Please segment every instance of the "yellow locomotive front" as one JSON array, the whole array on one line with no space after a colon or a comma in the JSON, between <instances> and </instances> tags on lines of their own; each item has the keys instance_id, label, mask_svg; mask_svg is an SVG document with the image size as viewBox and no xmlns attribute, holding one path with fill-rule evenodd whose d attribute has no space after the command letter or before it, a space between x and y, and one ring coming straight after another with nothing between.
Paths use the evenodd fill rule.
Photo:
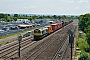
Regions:
<instances>
[{"instance_id":1,"label":"yellow locomotive front","mask_svg":"<svg viewBox=\"0 0 90 60\"><path fill-rule=\"evenodd\" d=\"M35 29L34 32L34 36L41 36L42 35L42 31L38 29Z\"/></svg>"},{"instance_id":2,"label":"yellow locomotive front","mask_svg":"<svg viewBox=\"0 0 90 60\"><path fill-rule=\"evenodd\" d=\"M48 34L48 28L46 28L42 27L42 28L35 29L34 32L34 39L37 40L42 38Z\"/></svg>"}]
</instances>

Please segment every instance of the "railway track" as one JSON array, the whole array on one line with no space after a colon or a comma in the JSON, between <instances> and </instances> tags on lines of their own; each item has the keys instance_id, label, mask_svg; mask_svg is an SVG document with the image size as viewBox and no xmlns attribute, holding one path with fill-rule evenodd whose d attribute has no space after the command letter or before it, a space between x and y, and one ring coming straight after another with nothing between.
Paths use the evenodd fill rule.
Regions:
<instances>
[{"instance_id":1,"label":"railway track","mask_svg":"<svg viewBox=\"0 0 90 60\"><path fill-rule=\"evenodd\" d=\"M62 60L62 58L64 54L65 50L66 51L69 41L68 40L68 36L66 39L61 45L57 51L54 56L51 60Z\"/></svg>"},{"instance_id":2,"label":"railway track","mask_svg":"<svg viewBox=\"0 0 90 60\"><path fill-rule=\"evenodd\" d=\"M31 60L31 58L35 60L40 59L42 59L37 57L43 56L43 54L41 54L46 52L47 54L47 51L51 51L51 49L54 50L50 53L52 55L56 53L57 49L58 48L61 47L57 45L61 45L62 42L60 41L67 40L65 38L67 35L67 29L73 29L71 28L73 27L69 26L73 24L69 24L68 27L66 27L62 28L58 33L56 30L57 33L50 34L52 35L49 37L47 37L41 40L46 40L39 44L38 42L38 45L33 49L24 54L21 55L21 59L25 60L29 60L30 59ZM4 59L5 60L9 60L10 58L11 57L18 53L18 42L13 42L3 47L0 47L0 58ZM21 51L22 51L29 46L31 46L35 44L37 42L35 41L30 41L34 39L32 38L25 38L27 39L23 39L21 43L21 48L22 46ZM52 59L49 57L47 58L44 59ZM52 49L53 48L51 47L57 47L53 49ZM47 55L46 53L46 56L50 56L48 55L50 54ZM33 55L34 57L35 58L32 57ZM57 43L54 43L55 42ZM53 52L55 53L52 53Z\"/></svg>"},{"instance_id":3,"label":"railway track","mask_svg":"<svg viewBox=\"0 0 90 60\"><path fill-rule=\"evenodd\" d=\"M2 47L1 46L0 53L0 58L7 59L9 58L18 52L18 41L14 41L16 42L13 42L9 44ZM21 47L25 47L24 46L31 43L32 41L31 42L32 38L33 37L31 37L23 39L21 43L20 42L21 46ZM22 48L21 50L23 50Z\"/></svg>"},{"instance_id":4,"label":"railway track","mask_svg":"<svg viewBox=\"0 0 90 60\"><path fill-rule=\"evenodd\" d=\"M43 60L51 60L54 57L52 55L54 55L56 53L57 50L62 44L64 44L67 39L66 39L67 37L66 36L67 36L67 29L70 28L69 26L68 28L63 28L62 32L61 31L56 33L56 34L48 38L45 40L46 42L39 44L38 46L36 46L36 48L34 48L33 50L29 51L29 53L26 56L23 56L24 58L22 58L23 60L42 60L43 59ZM66 29L66 30L65 30ZM52 38L51 37L52 37ZM28 56L28 57L27 56ZM50 57L49 57L50 56ZM51 56L52 56L52 57ZM27 58L26 58L27 57Z\"/></svg>"},{"instance_id":5,"label":"railway track","mask_svg":"<svg viewBox=\"0 0 90 60\"><path fill-rule=\"evenodd\" d=\"M15 42L12 42L3 46L0 47L0 51L1 51L10 47L14 45L18 44L18 41L13 41ZM31 38L31 36L29 37L23 38L22 42L25 40L29 39L30 38Z\"/></svg>"},{"instance_id":6,"label":"railway track","mask_svg":"<svg viewBox=\"0 0 90 60\"><path fill-rule=\"evenodd\" d=\"M30 59L33 60L37 59L38 55L39 57L44 51L45 53L45 49L46 51L49 46L50 48L50 45L54 43L55 42L57 42L54 40L59 38L58 37L54 38L55 37L51 38L54 39L52 41L50 40L42 45L38 50L38 48L33 52L35 53L33 53L24 60L26 60ZM54 44L54 45L55 45L56 44ZM54 47L54 46L53 45L53 47ZM49 50L48 49L48 51L49 51ZM45 57L45 56L44 55L44 57Z\"/></svg>"},{"instance_id":7,"label":"railway track","mask_svg":"<svg viewBox=\"0 0 90 60\"><path fill-rule=\"evenodd\" d=\"M71 58L71 47L70 49L71 45L68 41L65 43L64 43L66 46L63 45L62 50L60 47L58 50L56 54L55 55L52 60L70 60ZM75 31L77 28L75 25L72 29L72 30L75 34Z\"/></svg>"},{"instance_id":8,"label":"railway track","mask_svg":"<svg viewBox=\"0 0 90 60\"><path fill-rule=\"evenodd\" d=\"M71 51L71 47L70 49L71 45L70 43L69 43L66 50L63 55L62 58L62 60L70 60L71 59L71 53L70 55ZM79 27L75 26L74 27L75 30L72 31L75 33L78 31L76 29ZM73 53L72 54L73 56L75 53L74 49L75 47L74 45L74 48L72 48ZM76 37L75 35L77 34L73 35ZM74 44L74 43L73 42L73 44ZM73 57L72 58L73 60Z\"/></svg>"}]
</instances>

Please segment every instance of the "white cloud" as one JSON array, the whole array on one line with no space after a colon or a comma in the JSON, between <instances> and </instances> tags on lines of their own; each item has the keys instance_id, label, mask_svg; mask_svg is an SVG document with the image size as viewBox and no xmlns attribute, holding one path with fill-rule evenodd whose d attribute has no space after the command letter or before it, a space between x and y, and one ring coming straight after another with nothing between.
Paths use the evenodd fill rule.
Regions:
<instances>
[{"instance_id":1,"label":"white cloud","mask_svg":"<svg viewBox=\"0 0 90 60\"><path fill-rule=\"evenodd\" d=\"M11 1L26 1L24 0L8 0Z\"/></svg>"},{"instance_id":2,"label":"white cloud","mask_svg":"<svg viewBox=\"0 0 90 60\"><path fill-rule=\"evenodd\" d=\"M83 3L87 3L89 1L87 0L80 0L77 2Z\"/></svg>"},{"instance_id":3,"label":"white cloud","mask_svg":"<svg viewBox=\"0 0 90 60\"><path fill-rule=\"evenodd\" d=\"M30 8L36 8L36 6L30 6Z\"/></svg>"},{"instance_id":4,"label":"white cloud","mask_svg":"<svg viewBox=\"0 0 90 60\"><path fill-rule=\"evenodd\" d=\"M62 2L68 2L64 0L63 0Z\"/></svg>"},{"instance_id":5,"label":"white cloud","mask_svg":"<svg viewBox=\"0 0 90 60\"><path fill-rule=\"evenodd\" d=\"M29 8L36 8L36 6L30 6L28 7L22 7L26 9Z\"/></svg>"},{"instance_id":6,"label":"white cloud","mask_svg":"<svg viewBox=\"0 0 90 60\"><path fill-rule=\"evenodd\" d=\"M9 8L11 8L11 6L6 6Z\"/></svg>"},{"instance_id":7,"label":"white cloud","mask_svg":"<svg viewBox=\"0 0 90 60\"><path fill-rule=\"evenodd\" d=\"M30 8L28 7L23 7L26 8Z\"/></svg>"},{"instance_id":8,"label":"white cloud","mask_svg":"<svg viewBox=\"0 0 90 60\"><path fill-rule=\"evenodd\" d=\"M81 7L76 7L78 9Z\"/></svg>"},{"instance_id":9,"label":"white cloud","mask_svg":"<svg viewBox=\"0 0 90 60\"><path fill-rule=\"evenodd\" d=\"M76 7L76 10L80 9L80 7Z\"/></svg>"},{"instance_id":10,"label":"white cloud","mask_svg":"<svg viewBox=\"0 0 90 60\"><path fill-rule=\"evenodd\" d=\"M76 1L74 0L57 0L63 3L74 3Z\"/></svg>"},{"instance_id":11,"label":"white cloud","mask_svg":"<svg viewBox=\"0 0 90 60\"><path fill-rule=\"evenodd\" d=\"M21 13L19 12L26 13L53 13L57 14L55 13L64 14L72 14L70 13L75 14L80 14L86 12L90 12L90 6L89 8L90 4L90 1L88 0L11 0L5 1L7 0L1 0L0 5L0 12L13 12L17 13L15 12Z\"/></svg>"},{"instance_id":12,"label":"white cloud","mask_svg":"<svg viewBox=\"0 0 90 60\"><path fill-rule=\"evenodd\" d=\"M54 0L49 0L52 1Z\"/></svg>"},{"instance_id":13,"label":"white cloud","mask_svg":"<svg viewBox=\"0 0 90 60\"><path fill-rule=\"evenodd\" d=\"M36 0L39 1L55 1L53 0Z\"/></svg>"},{"instance_id":14,"label":"white cloud","mask_svg":"<svg viewBox=\"0 0 90 60\"><path fill-rule=\"evenodd\" d=\"M45 10L42 10L43 13Z\"/></svg>"},{"instance_id":15,"label":"white cloud","mask_svg":"<svg viewBox=\"0 0 90 60\"><path fill-rule=\"evenodd\" d=\"M90 7L86 7L89 9L90 9Z\"/></svg>"},{"instance_id":16,"label":"white cloud","mask_svg":"<svg viewBox=\"0 0 90 60\"><path fill-rule=\"evenodd\" d=\"M72 0L70 1L66 1L70 3L71 3L75 2Z\"/></svg>"},{"instance_id":17,"label":"white cloud","mask_svg":"<svg viewBox=\"0 0 90 60\"><path fill-rule=\"evenodd\" d=\"M56 8L59 9L63 9L60 7Z\"/></svg>"}]
</instances>

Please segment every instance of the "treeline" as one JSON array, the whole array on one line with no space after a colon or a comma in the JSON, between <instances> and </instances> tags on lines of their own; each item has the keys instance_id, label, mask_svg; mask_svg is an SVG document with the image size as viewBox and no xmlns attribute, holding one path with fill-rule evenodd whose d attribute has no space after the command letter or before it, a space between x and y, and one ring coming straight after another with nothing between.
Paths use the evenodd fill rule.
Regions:
<instances>
[{"instance_id":1,"label":"treeline","mask_svg":"<svg viewBox=\"0 0 90 60\"><path fill-rule=\"evenodd\" d=\"M88 32L88 29L90 25L90 14L86 14L84 15L80 15L79 20L79 25L80 31L81 29L84 33Z\"/></svg>"},{"instance_id":2,"label":"treeline","mask_svg":"<svg viewBox=\"0 0 90 60\"><path fill-rule=\"evenodd\" d=\"M85 34L86 32L86 40L90 47L90 14L84 14L86 15L81 15L79 18L79 26L80 30L82 30Z\"/></svg>"},{"instance_id":3,"label":"treeline","mask_svg":"<svg viewBox=\"0 0 90 60\"><path fill-rule=\"evenodd\" d=\"M85 36L84 37L85 37L85 40L83 39L83 40L79 40L82 41L81 43L78 44L82 44L81 46L83 46L81 48L83 48L83 51L86 52L86 56L85 53L81 57L79 60L81 59L82 60L82 59L88 60L88 58L89 58L89 60L90 60L90 14L88 13L88 14L80 15L80 17L79 17L79 22L78 25L79 25L79 30L83 31L85 33ZM82 37L81 37L82 38ZM89 56L89 57L88 57Z\"/></svg>"},{"instance_id":4,"label":"treeline","mask_svg":"<svg viewBox=\"0 0 90 60\"><path fill-rule=\"evenodd\" d=\"M18 19L27 19L31 21L33 20L40 19L60 19L58 20L63 19L77 19L79 17L77 16L72 16L74 15L70 16L68 16L62 15L64 16L54 15L50 16L52 15L37 15L29 16L25 14L26 15L15 14L13 15L0 13L0 21L7 21L5 22L16 21Z\"/></svg>"}]
</instances>

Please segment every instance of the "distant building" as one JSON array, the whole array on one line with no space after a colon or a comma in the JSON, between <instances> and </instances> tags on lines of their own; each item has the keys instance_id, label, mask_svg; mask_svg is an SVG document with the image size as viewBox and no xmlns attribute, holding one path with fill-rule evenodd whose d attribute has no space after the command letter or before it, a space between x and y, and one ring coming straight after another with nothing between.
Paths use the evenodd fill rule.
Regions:
<instances>
[{"instance_id":1,"label":"distant building","mask_svg":"<svg viewBox=\"0 0 90 60\"><path fill-rule=\"evenodd\" d=\"M20 23L27 23L31 22L27 19L17 19L17 21L15 22Z\"/></svg>"},{"instance_id":2,"label":"distant building","mask_svg":"<svg viewBox=\"0 0 90 60\"><path fill-rule=\"evenodd\" d=\"M21 24L17 26L21 29L28 28L32 27L32 25L28 25L24 24L23 25Z\"/></svg>"},{"instance_id":3,"label":"distant building","mask_svg":"<svg viewBox=\"0 0 90 60\"><path fill-rule=\"evenodd\" d=\"M36 19L36 23L43 25L43 26L49 23L50 19Z\"/></svg>"}]
</instances>

